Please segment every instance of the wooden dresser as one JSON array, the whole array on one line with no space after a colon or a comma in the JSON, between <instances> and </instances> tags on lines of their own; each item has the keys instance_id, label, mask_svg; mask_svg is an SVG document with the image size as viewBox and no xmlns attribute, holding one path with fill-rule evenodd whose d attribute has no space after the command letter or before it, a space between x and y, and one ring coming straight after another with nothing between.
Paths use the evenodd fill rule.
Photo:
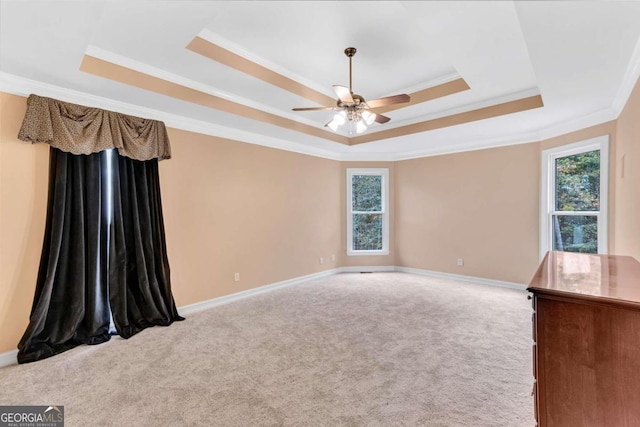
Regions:
<instances>
[{"instance_id":1,"label":"wooden dresser","mask_svg":"<svg viewBox=\"0 0 640 427\"><path fill-rule=\"evenodd\" d=\"M536 418L540 427L567 427L582 426L605 427L640 426L640 264L632 257L549 252L531 281L528 289L533 295L533 323L534 401Z\"/></svg>"}]
</instances>

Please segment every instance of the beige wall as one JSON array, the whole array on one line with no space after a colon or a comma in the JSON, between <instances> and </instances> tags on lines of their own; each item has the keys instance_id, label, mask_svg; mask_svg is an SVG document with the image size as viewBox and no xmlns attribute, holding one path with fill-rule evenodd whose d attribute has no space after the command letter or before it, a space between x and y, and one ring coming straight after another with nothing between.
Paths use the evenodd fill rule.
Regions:
<instances>
[{"instance_id":1,"label":"beige wall","mask_svg":"<svg viewBox=\"0 0 640 427\"><path fill-rule=\"evenodd\" d=\"M640 164L640 81L635 87L630 98L616 123L617 141L617 154L615 161L617 166L615 194L615 249L616 253L633 256L640 261L640 172L638 168Z\"/></svg>"},{"instance_id":2,"label":"beige wall","mask_svg":"<svg viewBox=\"0 0 640 427\"><path fill-rule=\"evenodd\" d=\"M176 303L180 306L337 267L337 261L331 261L331 254L338 256L340 249L340 162L171 129L169 133L172 143L172 159L161 163L160 171L168 250ZM240 273L240 282L233 282L234 272ZM324 257L324 265L319 263L319 257Z\"/></svg>"},{"instance_id":3,"label":"beige wall","mask_svg":"<svg viewBox=\"0 0 640 427\"><path fill-rule=\"evenodd\" d=\"M527 282L535 270L538 260L538 223L539 151L537 143L402 161L396 163L396 261L398 265L415 268L522 283ZM457 258L464 258L464 267L456 266Z\"/></svg>"},{"instance_id":4,"label":"beige wall","mask_svg":"<svg viewBox=\"0 0 640 427\"><path fill-rule=\"evenodd\" d=\"M159 163L168 250L176 305L181 306L244 290L337 267L341 246L341 193L343 183L340 162L322 159L173 129L168 129L172 143L173 159ZM26 98L0 93L0 353L14 349L26 327L33 297L44 232L48 179L48 145L24 143L16 138L26 107ZM240 282L233 282L234 272L240 273ZM332 253L336 255L337 261L330 260ZM318 262L322 255L324 264Z\"/></svg>"},{"instance_id":5,"label":"beige wall","mask_svg":"<svg viewBox=\"0 0 640 427\"><path fill-rule=\"evenodd\" d=\"M339 262L340 266L350 267L351 266L394 266L396 260L395 256L396 250L395 246L396 224L395 217L396 213L394 185L395 187L395 166L394 162L342 162L340 174L340 216L341 220L340 229L340 236L341 248ZM346 172L347 168L385 168L389 169L389 206L390 210L389 217L389 234L390 238L388 255L364 256L347 256L346 213L347 204L346 195Z\"/></svg>"},{"instance_id":6,"label":"beige wall","mask_svg":"<svg viewBox=\"0 0 640 427\"><path fill-rule=\"evenodd\" d=\"M395 162L337 162L173 129L169 129L174 157L160 166L168 247L176 303L180 306L340 266L397 265L527 284L538 263L538 214L540 153L543 149L607 134L611 136L610 205L610 252L640 257L640 230L637 219L640 207L637 166L640 162L640 126L635 119L640 115L640 90L637 86L619 120L536 143ZM26 326L33 296L45 224L48 172L48 145L19 142L16 137L26 106L26 98L0 93L0 353L14 349ZM391 239L388 257L346 257L346 167L388 167L390 171ZM455 266L457 257L466 259L463 267ZM232 282L235 271L241 274L240 282ZM624 156L624 177L621 165Z\"/></svg>"},{"instance_id":7,"label":"beige wall","mask_svg":"<svg viewBox=\"0 0 640 427\"><path fill-rule=\"evenodd\" d=\"M17 140L17 136L26 108L26 98L0 93L0 353L15 348L26 327L32 303L45 226L48 179L48 145L44 144L33 145Z\"/></svg>"},{"instance_id":8,"label":"beige wall","mask_svg":"<svg viewBox=\"0 0 640 427\"><path fill-rule=\"evenodd\" d=\"M526 284L534 273L539 261L539 203L541 150L568 144L603 135L610 135L609 205L609 247L611 253L619 253L615 245L617 234L627 233L625 225L616 233L619 226L616 219L616 122L610 122L535 143L533 143L396 162L396 264L402 266ZM462 268L456 265L457 258L465 259Z\"/></svg>"}]
</instances>

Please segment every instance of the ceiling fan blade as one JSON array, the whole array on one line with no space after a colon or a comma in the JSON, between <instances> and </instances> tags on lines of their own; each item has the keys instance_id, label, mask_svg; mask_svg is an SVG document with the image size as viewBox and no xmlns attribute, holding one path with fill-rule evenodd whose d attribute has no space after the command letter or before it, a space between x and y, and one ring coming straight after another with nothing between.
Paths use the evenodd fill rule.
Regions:
<instances>
[{"instance_id":1,"label":"ceiling fan blade","mask_svg":"<svg viewBox=\"0 0 640 427\"><path fill-rule=\"evenodd\" d=\"M332 85L333 89L336 94L340 100L344 103L354 103L354 99L353 98L350 90L346 87L337 85Z\"/></svg>"},{"instance_id":2,"label":"ceiling fan blade","mask_svg":"<svg viewBox=\"0 0 640 427\"><path fill-rule=\"evenodd\" d=\"M303 107L301 108L293 108L292 111L315 111L328 110L332 110L336 107Z\"/></svg>"},{"instance_id":3,"label":"ceiling fan blade","mask_svg":"<svg viewBox=\"0 0 640 427\"><path fill-rule=\"evenodd\" d=\"M382 124L387 122L390 121L390 118L386 116L379 114L375 114L375 121Z\"/></svg>"},{"instance_id":4,"label":"ceiling fan blade","mask_svg":"<svg viewBox=\"0 0 640 427\"><path fill-rule=\"evenodd\" d=\"M369 101L366 101L366 103L369 107L371 109L377 108L393 104L405 103L410 101L410 96L406 94L402 94L400 95L396 95L377 99Z\"/></svg>"}]
</instances>

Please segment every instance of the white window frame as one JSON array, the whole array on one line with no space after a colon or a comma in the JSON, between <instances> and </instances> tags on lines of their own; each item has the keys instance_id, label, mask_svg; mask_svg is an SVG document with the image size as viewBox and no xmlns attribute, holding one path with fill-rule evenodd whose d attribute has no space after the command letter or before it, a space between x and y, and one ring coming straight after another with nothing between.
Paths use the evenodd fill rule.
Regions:
<instances>
[{"instance_id":1,"label":"white window frame","mask_svg":"<svg viewBox=\"0 0 640 427\"><path fill-rule=\"evenodd\" d=\"M540 260L553 248L553 230L552 219L554 215L589 215L597 217L598 237L598 254L606 254L608 250L608 186L609 164L609 136L605 135L594 138L545 150L541 154L541 170L540 231L539 250ZM555 161L559 158L582 153L600 149L600 211L579 211L571 212L555 210Z\"/></svg>"},{"instance_id":2,"label":"white window frame","mask_svg":"<svg viewBox=\"0 0 640 427\"><path fill-rule=\"evenodd\" d=\"M346 173L346 203L347 225L347 256L378 255L389 255L389 168L347 168ZM353 250L353 214L360 213L378 213L382 214L382 250ZM353 211L352 192L352 179L354 175L366 175L381 176L381 205L382 211L364 212Z\"/></svg>"}]
</instances>

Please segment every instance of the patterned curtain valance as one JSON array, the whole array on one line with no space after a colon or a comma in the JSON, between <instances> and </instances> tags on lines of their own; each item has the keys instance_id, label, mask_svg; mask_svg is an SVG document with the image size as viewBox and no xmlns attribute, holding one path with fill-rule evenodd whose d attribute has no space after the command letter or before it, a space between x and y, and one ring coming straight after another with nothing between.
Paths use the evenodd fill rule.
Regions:
<instances>
[{"instance_id":1,"label":"patterned curtain valance","mask_svg":"<svg viewBox=\"0 0 640 427\"><path fill-rule=\"evenodd\" d=\"M137 160L166 159L171 158L170 142L163 122L140 118L110 111L73 104L35 95L30 95L27 102L27 110L18 138L24 141L45 142L63 151L75 154L90 154L113 148L117 149L120 155Z\"/></svg>"}]
</instances>

